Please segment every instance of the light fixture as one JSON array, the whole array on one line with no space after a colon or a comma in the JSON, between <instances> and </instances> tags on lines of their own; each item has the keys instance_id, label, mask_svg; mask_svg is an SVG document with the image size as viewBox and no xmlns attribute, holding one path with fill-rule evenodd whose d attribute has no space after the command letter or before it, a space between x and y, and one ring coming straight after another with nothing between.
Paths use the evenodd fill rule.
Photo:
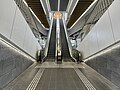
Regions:
<instances>
[{"instance_id":1,"label":"light fixture","mask_svg":"<svg viewBox=\"0 0 120 90\"><path fill-rule=\"evenodd\" d=\"M53 18L57 19L61 19L62 17L62 13L58 11L56 11L55 13L54 11Z\"/></svg>"}]
</instances>

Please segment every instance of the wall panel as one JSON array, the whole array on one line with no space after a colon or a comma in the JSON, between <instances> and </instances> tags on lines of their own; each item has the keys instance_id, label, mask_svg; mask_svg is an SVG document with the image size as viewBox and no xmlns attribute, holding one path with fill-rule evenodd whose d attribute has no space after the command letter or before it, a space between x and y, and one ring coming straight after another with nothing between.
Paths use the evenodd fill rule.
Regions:
<instances>
[{"instance_id":1,"label":"wall panel","mask_svg":"<svg viewBox=\"0 0 120 90\"><path fill-rule=\"evenodd\" d=\"M97 36L97 31L95 27L93 27L89 34L88 39L89 46L90 54L91 55L95 53L99 50Z\"/></svg>"},{"instance_id":2,"label":"wall panel","mask_svg":"<svg viewBox=\"0 0 120 90\"><path fill-rule=\"evenodd\" d=\"M110 21L108 13L108 9L97 23L95 26L96 26L97 32L98 42L99 46L99 50L101 50L114 43L113 31L112 30Z\"/></svg>"},{"instance_id":3,"label":"wall panel","mask_svg":"<svg viewBox=\"0 0 120 90\"><path fill-rule=\"evenodd\" d=\"M35 37L33 35L31 38L31 55L35 57L36 57L36 54L38 50L36 49L37 47L37 43L38 43Z\"/></svg>"},{"instance_id":4,"label":"wall panel","mask_svg":"<svg viewBox=\"0 0 120 90\"><path fill-rule=\"evenodd\" d=\"M11 41L12 41L21 48L23 48L24 39L25 37L25 33L27 29L27 23L21 13L19 9L17 8L15 19L14 23L11 37Z\"/></svg>"},{"instance_id":5,"label":"wall panel","mask_svg":"<svg viewBox=\"0 0 120 90\"><path fill-rule=\"evenodd\" d=\"M1 15L0 13L0 33L9 40L15 44L19 47L24 50L28 53L34 57L35 57L36 52L34 48L38 47L36 45L36 43L38 43L26 21L23 16L19 9L14 1L15 0L2 0L0 3L0 9L1 7L0 11Z\"/></svg>"},{"instance_id":6,"label":"wall panel","mask_svg":"<svg viewBox=\"0 0 120 90\"><path fill-rule=\"evenodd\" d=\"M92 57L85 60L85 63L91 67L99 73L105 77L113 83L119 87L120 87L120 0L114 0L114 1L111 5L106 12L97 23L95 26L95 27L97 31L97 35L99 47L99 49L98 51L100 51L100 52ZM103 48L105 48L110 45L112 45L108 48L106 49ZM90 46L90 52L92 48L91 46ZM118 41L119 41L118 43L114 43ZM103 49L105 50L101 51L100 50L101 50ZM90 44L89 42L89 46Z\"/></svg>"},{"instance_id":7,"label":"wall panel","mask_svg":"<svg viewBox=\"0 0 120 90\"><path fill-rule=\"evenodd\" d=\"M1 0L0 3L0 35L2 39L2 35L8 39L2 40L0 39L0 90L1 90L14 79L27 69L33 62L34 59L27 55L25 54L27 53L34 57L35 58L37 50L40 49L41 49L36 39L27 23L21 13L14 1L15 0ZM25 51L27 52L25 53L23 52L17 48L13 46L12 48L11 45L10 44L13 44L13 43ZM10 39L11 41L11 42L9 41ZM7 43L11 43L9 44Z\"/></svg>"},{"instance_id":8,"label":"wall panel","mask_svg":"<svg viewBox=\"0 0 120 90\"><path fill-rule=\"evenodd\" d=\"M16 7L16 5L14 1L15 0L1 0L0 3L0 33L5 36L5 37L9 39L10 37L11 32L14 19Z\"/></svg>"},{"instance_id":9,"label":"wall panel","mask_svg":"<svg viewBox=\"0 0 120 90\"><path fill-rule=\"evenodd\" d=\"M119 11L120 7L120 0L115 1L117 2L112 2L114 3L110 6L109 11L110 16L113 30L115 39L115 41L119 41L120 39L120 9Z\"/></svg>"},{"instance_id":10,"label":"wall panel","mask_svg":"<svg viewBox=\"0 0 120 90\"><path fill-rule=\"evenodd\" d=\"M115 0L112 4L108 9L99 20L93 27L91 31L89 33L84 39L78 46L77 49L83 53L84 58L94 54L95 53L96 53L102 50L115 43L115 42L120 40L120 29L119 31L120 27L120 19L119 21L120 12L119 7L120 9L120 2L119 0ZM88 50L89 48L89 52Z\"/></svg>"},{"instance_id":11,"label":"wall panel","mask_svg":"<svg viewBox=\"0 0 120 90\"><path fill-rule=\"evenodd\" d=\"M87 36L84 41L84 52L83 50L84 54L84 58L88 57L90 55L89 44L88 40L88 36Z\"/></svg>"},{"instance_id":12,"label":"wall panel","mask_svg":"<svg viewBox=\"0 0 120 90\"><path fill-rule=\"evenodd\" d=\"M24 46L24 50L30 54L31 50L31 45L30 45L32 41L31 40L31 35L30 30L28 25L27 24L26 36L25 34Z\"/></svg>"},{"instance_id":13,"label":"wall panel","mask_svg":"<svg viewBox=\"0 0 120 90\"><path fill-rule=\"evenodd\" d=\"M77 50L78 50L82 53L82 57L85 58L90 55L89 47L88 38L86 36L85 38L80 44L77 48Z\"/></svg>"}]
</instances>

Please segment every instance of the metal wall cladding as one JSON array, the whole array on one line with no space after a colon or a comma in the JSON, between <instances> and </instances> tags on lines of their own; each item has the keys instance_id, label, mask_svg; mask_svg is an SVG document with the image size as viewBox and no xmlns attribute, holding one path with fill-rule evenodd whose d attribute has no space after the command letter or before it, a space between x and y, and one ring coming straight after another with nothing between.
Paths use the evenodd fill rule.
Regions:
<instances>
[{"instance_id":1,"label":"metal wall cladding","mask_svg":"<svg viewBox=\"0 0 120 90\"><path fill-rule=\"evenodd\" d=\"M33 63L30 59L24 56L13 49L9 47L1 42L0 43L0 89L2 89L4 87L10 82L14 79L25 70Z\"/></svg>"},{"instance_id":2,"label":"metal wall cladding","mask_svg":"<svg viewBox=\"0 0 120 90\"><path fill-rule=\"evenodd\" d=\"M115 49L113 49L110 51L94 58L93 58L86 62L86 64L93 68L95 70L102 75L111 81L111 82L120 87L120 54L119 56L120 51L120 47L119 47Z\"/></svg>"}]
</instances>

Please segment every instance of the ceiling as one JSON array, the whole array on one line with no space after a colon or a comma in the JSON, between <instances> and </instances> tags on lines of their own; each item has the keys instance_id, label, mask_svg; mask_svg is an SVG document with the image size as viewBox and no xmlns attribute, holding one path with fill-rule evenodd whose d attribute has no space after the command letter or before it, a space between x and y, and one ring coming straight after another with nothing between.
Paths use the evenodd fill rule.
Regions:
<instances>
[{"instance_id":1,"label":"ceiling","mask_svg":"<svg viewBox=\"0 0 120 90\"><path fill-rule=\"evenodd\" d=\"M73 10L73 14L72 14L68 23L67 27L70 28L75 22L84 12L91 4L94 0L79 0L79 1L74 11Z\"/></svg>"},{"instance_id":2,"label":"ceiling","mask_svg":"<svg viewBox=\"0 0 120 90\"><path fill-rule=\"evenodd\" d=\"M38 18L39 20L40 18L41 23L47 28L49 28L49 25L46 17L41 4L40 1L41 0L25 0L30 8L31 8ZM74 14L72 14L67 26L68 28L72 26L76 20L81 16L79 15L83 15L82 14L89 6L94 0L79 0L79 1L73 13ZM65 8L61 8L61 10L63 9ZM68 0L67 0L67 4L68 2ZM63 4L65 3L60 3ZM63 1L65 0L61 0Z\"/></svg>"},{"instance_id":3,"label":"ceiling","mask_svg":"<svg viewBox=\"0 0 120 90\"><path fill-rule=\"evenodd\" d=\"M49 25L46 17L41 4L40 1L41 0L25 0L30 8L31 8L41 22L46 28L49 28Z\"/></svg>"},{"instance_id":4,"label":"ceiling","mask_svg":"<svg viewBox=\"0 0 120 90\"><path fill-rule=\"evenodd\" d=\"M60 7L58 4L58 0L49 0L51 9L51 11L57 11L58 10L58 6L59 6L59 10L62 11L66 11L68 4L69 0L60 0L59 4L60 2Z\"/></svg>"}]
</instances>

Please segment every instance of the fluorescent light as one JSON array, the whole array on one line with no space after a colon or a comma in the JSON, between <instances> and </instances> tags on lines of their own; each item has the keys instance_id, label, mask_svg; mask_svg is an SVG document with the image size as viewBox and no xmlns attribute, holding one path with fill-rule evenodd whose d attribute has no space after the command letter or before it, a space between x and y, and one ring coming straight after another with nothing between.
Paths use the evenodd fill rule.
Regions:
<instances>
[{"instance_id":1,"label":"fluorescent light","mask_svg":"<svg viewBox=\"0 0 120 90\"><path fill-rule=\"evenodd\" d=\"M30 10L35 17L44 29L47 29L45 27L38 18L30 7L29 8Z\"/></svg>"},{"instance_id":2,"label":"fluorescent light","mask_svg":"<svg viewBox=\"0 0 120 90\"><path fill-rule=\"evenodd\" d=\"M98 0L95 0L86 10L77 20L70 28L70 29L74 27L75 25L75 23L76 25L78 21L87 13L90 9Z\"/></svg>"},{"instance_id":3,"label":"fluorescent light","mask_svg":"<svg viewBox=\"0 0 120 90\"><path fill-rule=\"evenodd\" d=\"M0 42L7 46L8 47L9 47L15 51L30 59L30 60L35 62L36 60L31 57L23 52L23 51L20 50L13 45L2 38L0 36Z\"/></svg>"},{"instance_id":4,"label":"fluorescent light","mask_svg":"<svg viewBox=\"0 0 120 90\"><path fill-rule=\"evenodd\" d=\"M92 56L87 58L87 59L84 60L84 62L86 62L92 59L102 55L111 51L112 50L117 48L120 47L120 44L115 44L117 45L114 45L98 53Z\"/></svg>"},{"instance_id":5,"label":"fluorescent light","mask_svg":"<svg viewBox=\"0 0 120 90\"><path fill-rule=\"evenodd\" d=\"M70 16L71 16L79 0L77 0L70 14Z\"/></svg>"},{"instance_id":6,"label":"fluorescent light","mask_svg":"<svg viewBox=\"0 0 120 90\"><path fill-rule=\"evenodd\" d=\"M23 0L23 1L28 8L28 5L25 0Z\"/></svg>"},{"instance_id":7,"label":"fluorescent light","mask_svg":"<svg viewBox=\"0 0 120 90\"><path fill-rule=\"evenodd\" d=\"M40 0L41 3L44 11L45 13L45 15L47 15L44 5L42 0Z\"/></svg>"}]
</instances>

